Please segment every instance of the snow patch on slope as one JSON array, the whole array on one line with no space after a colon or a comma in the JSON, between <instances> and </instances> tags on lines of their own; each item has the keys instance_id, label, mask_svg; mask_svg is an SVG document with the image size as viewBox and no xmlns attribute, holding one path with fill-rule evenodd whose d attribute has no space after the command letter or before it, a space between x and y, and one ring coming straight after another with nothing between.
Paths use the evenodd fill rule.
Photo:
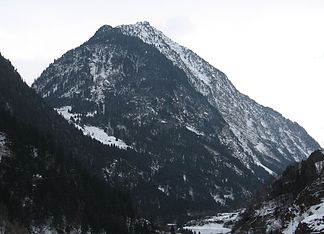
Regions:
<instances>
[{"instance_id":1,"label":"snow patch on slope","mask_svg":"<svg viewBox=\"0 0 324 234\"><path fill-rule=\"evenodd\" d=\"M210 217L200 220L194 220L187 223L184 227L184 229L185 229L197 232L196 233L200 232L202 234L221 234L230 233L232 228L232 225L237 219L242 210L230 213L219 213L218 215Z\"/></svg>"},{"instance_id":2,"label":"snow patch on slope","mask_svg":"<svg viewBox=\"0 0 324 234\"><path fill-rule=\"evenodd\" d=\"M231 229L224 227L223 224L215 223L208 223L201 226L187 226L183 228L186 229L193 231L197 233L206 234L226 234L231 232Z\"/></svg>"},{"instance_id":3,"label":"snow patch on slope","mask_svg":"<svg viewBox=\"0 0 324 234\"><path fill-rule=\"evenodd\" d=\"M197 135L202 136L205 134L199 131L193 127L189 125L187 125L186 128L190 131L196 134Z\"/></svg>"},{"instance_id":4,"label":"snow patch on slope","mask_svg":"<svg viewBox=\"0 0 324 234\"><path fill-rule=\"evenodd\" d=\"M271 175L275 176L278 175L267 167L265 166L261 163L259 163L261 162L257 160L255 161L256 165L257 165L261 167L265 170Z\"/></svg>"},{"instance_id":5,"label":"snow patch on slope","mask_svg":"<svg viewBox=\"0 0 324 234\"><path fill-rule=\"evenodd\" d=\"M81 126L83 125L75 123L76 119L78 122L80 119L79 114L75 113L71 113L73 107L69 106L64 106L62 107L54 109L67 120L70 122L68 123L74 124L74 126L82 131L84 135L90 136L92 138L106 145L113 146L115 146L121 149L123 149L132 148L125 143L125 142L120 139L119 139L114 136L109 135L102 129L98 127L87 125ZM90 116L94 113L87 113L86 117L87 116Z\"/></svg>"},{"instance_id":6,"label":"snow patch on slope","mask_svg":"<svg viewBox=\"0 0 324 234\"><path fill-rule=\"evenodd\" d=\"M86 125L82 128L84 135L87 135L96 140L104 144L109 145L114 145L119 148L123 149L127 149L129 146L123 141L113 136L109 136L104 130L94 126L90 126Z\"/></svg>"},{"instance_id":7,"label":"snow patch on slope","mask_svg":"<svg viewBox=\"0 0 324 234\"><path fill-rule=\"evenodd\" d=\"M314 232L318 231L319 233L323 233L324 231L324 199L322 199L321 203L313 206L308 209L307 213L312 214L301 221L302 223L306 223L308 227L310 227Z\"/></svg>"},{"instance_id":8,"label":"snow patch on slope","mask_svg":"<svg viewBox=\"0 0 324 234\"><path fill-rule=\"evenodd\" d=\"M171 188L167 185L166 186L164 185L159 185L158 187L158 191L159 190L168 196L170 195L169 189Z\"/></svg>"},{"instance_id":9,"label":"snow patch on slope","mask_svg":"<svg viewBox=\"0 0 324 234\"><path fill-rule=\"evenodd\" d=\"M294 233L300 223L304 223L314 231L314 233L323 233L324 231L324 199L322 199L320 203L312 206L307 210L304 212L296 212L295 214L295 218L290 221L287 228L282 232L286 234Z\"/></svg>"},{"instance_id":10,"label":"snow patch on slope","mask_svg":"<svg viewBox=\"0 0 324 234\"><path fill-rule=\"evenodd\" d=\"M67 120L70 122L73 119L78 119L77 114L71 113L72 107L70 106L62 106L64 107L56 108L55 109L56 111Z\"/></svg>"},{"instance_id":11,"label":"snow patch on slope","mask_svg":"<svg viewBox=\"0 0 324 234\"><path fill-rule=\"evenodd\" d=\"M211 195L215 201L215 202L220 204L221 205L225 205L226 202L224 198L222 198L219 194L213 195L211 193Z\"/></svg>"}]
</instances>

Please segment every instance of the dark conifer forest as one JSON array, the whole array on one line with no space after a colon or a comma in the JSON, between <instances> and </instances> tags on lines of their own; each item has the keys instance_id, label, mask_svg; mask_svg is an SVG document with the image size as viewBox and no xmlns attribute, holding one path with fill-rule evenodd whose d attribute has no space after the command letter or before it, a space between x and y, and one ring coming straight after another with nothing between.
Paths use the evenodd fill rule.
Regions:
<instances>
[{"instance_id":1,"label":"dark conifer forest","mask_svg":"<svg viewBox=\"0 0 324 234\"><path fill-rule=\"evenodd\" d=\"M22 81L19 75L11 65L9 61L1 57L0 62L0 132L5 133L7 154L2 152L0 164L0 219L6 223L7 231L12 233L22 229L49 223L58 231L67 232L77 227L84 231L90 230L94 232L105 231L111 233L128 233L135 217L135 210L129 195L120 189L113 187L92 171L79 159L85 157L86 151L72 149L82 148L82 144L91 144L93 140L84 138L81 133L65 124L64 120L43 103L39 97ZM107 151L108 156L119 151L113 148ZM62 138L62 134L79 136L75 138ZM66 127L63 131L59 125Z\"/></svg>"}]
</instances>

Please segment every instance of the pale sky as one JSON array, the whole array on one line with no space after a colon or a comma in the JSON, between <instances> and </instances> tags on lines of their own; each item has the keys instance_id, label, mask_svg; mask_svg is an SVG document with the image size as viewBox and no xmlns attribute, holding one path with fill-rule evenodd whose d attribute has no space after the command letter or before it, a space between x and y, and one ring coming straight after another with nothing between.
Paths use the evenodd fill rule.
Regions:
<instances>
[{"instance_id":1,"label":"pale sky","mask_svg":"<svg viewBox=\"0 0 324 234\"><path fill-rule=\"evenodd\" d=\"M113 1L104 0L0 0L0 53L10 59L29 86L53 60L64 54L67 50L77 47L91 37L98 28L105 24L116 26L122 24L130 24L146 20L175 41L191 49L214 66L224 72L239 90L263 105L271 107L290 119L299 123L324 147L324 107L323 103L324 77L324 1L320 0L184 0L120 0Z\"/></svg>"}]
</instances>

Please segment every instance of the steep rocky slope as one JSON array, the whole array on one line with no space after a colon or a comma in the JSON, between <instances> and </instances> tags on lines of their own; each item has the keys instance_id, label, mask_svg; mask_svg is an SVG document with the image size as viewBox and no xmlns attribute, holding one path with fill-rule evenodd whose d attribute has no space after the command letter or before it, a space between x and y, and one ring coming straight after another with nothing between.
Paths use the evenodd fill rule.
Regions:
<instances>
[{"instance_id":1,"label":"steep rocky slope","mask_svg":"<svg viewBox=\"0 0 324 234\"><path fill-rule=\"evenodd\" d=\"M200 93L207 98L209 103L218 109L229 126L230 130L225 129L220 139L232 149L236 157L246 164L256 164L262 167L271 173L276 173L285 168L288 162L299 161L309 155L313 150L318 148L318 144L296 123L290 121L285 118L279 113L267 107L263 107L247 96L239 92L228 79L225 74L212 66L192 51L174 42L168 38L161 32L150 26L148 22L144 22L133 25L123 25L118 27L124 34L134 36L155 47L175 65L185 72L191 85ZM238 141L233 141L232 133ZM104 25L102 31L106 30Z\"/></svg>"}]
</instances>

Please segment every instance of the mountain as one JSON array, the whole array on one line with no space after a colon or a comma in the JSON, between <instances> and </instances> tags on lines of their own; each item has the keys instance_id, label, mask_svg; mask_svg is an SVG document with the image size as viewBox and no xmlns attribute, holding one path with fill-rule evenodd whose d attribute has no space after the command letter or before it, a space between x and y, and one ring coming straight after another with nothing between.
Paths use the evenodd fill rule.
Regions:
<instances>
[{"instance_id":1,"label":"mountain","mask_svg":"<svg viewBox=\"0 0 324 234\"><path fill-rule=\"evenodd\" d=\"M80 46L67 52L60 58L55 60L41 75L32 86L43 98L73 125L87 135L107 145L113 145L123 150L133 152L134 157L128 157L126 161L136 159L136 153L143 155L144 160L136 160L144 168L149 168L145 172L135 169L133 175L142 175L142 181L136 180L132 183L128 182L131 176L123 180L131 190L140 211L148 215L184 214L191 215L210 210L221 210L249 197L266 179L281 172L289 164L304 159L319 146L299 124L290 121L274 110L260 105L245 95L236 90L226 76L190 50L172 41L145 21L131 25L122 25L114 28L107 25L103 26L86 42ZM115 163L105 163L100 166L107 180L111 179L115 167ZM129 169L121 169L120 179Z\"/></svg>"},{"instance_id":2,"label":"mountain","mask_svg":"<svg viewBox=\"0 0 324 234\"><path fill-rule=\"evenodd\" d=\"M0 229L2 233L79 233L83 232L96 233L102 232L117 233L145 233L136 214L136 209L133 204L133 200L128 192L105 179L97 169L95 161L101 165L105 162L114 162L117 167L122 157L127 157L127 151L103 145L87 137L83 136L82 132L71 126L51 108L29 87L25 84L10 62L0 55Z\"/></svg>"},{"instance_id":3,"label":"mountain","mask_svg":"<svg viewBox=\"0 0 324 234\"><path fill-rule=\"evenodd\" d=\"M176 66L184 71L191 86L198 92L207 98L208 102L219 111L229 127L229 129L225 129L220 138L224 144L232 150L235 156L246 165L255 164L262 167L271 174L280 172L285 168L288 162L300 161L309 155L314 149L318 149L319 145L297 124L286 119L280 114L269 108L261 106L251 99L239 92L228 79L225 74L221 72L190 50L172 41L157 30L150 26L147 22L130 25L125 25L119 27L123 34L137 37L146 43L152 45L157 49ZM233 137L239 140L233 141Z\"/></svg>"},{"instance_id":4,"label":"mountain","mask_svg":"<svg viewBox=\"0 0 324 234\"><path fill-rule=\"evenodd\" d=\"M238 221L234 229L233 233L298 233L304 234L311 233L324 233L324 178L324 150L319 150L312 153L308 159L292 166L290 166L269 186L264 190L260 197L255 199L242 215L238 216Z\"/></svg>"}]
</instances>

